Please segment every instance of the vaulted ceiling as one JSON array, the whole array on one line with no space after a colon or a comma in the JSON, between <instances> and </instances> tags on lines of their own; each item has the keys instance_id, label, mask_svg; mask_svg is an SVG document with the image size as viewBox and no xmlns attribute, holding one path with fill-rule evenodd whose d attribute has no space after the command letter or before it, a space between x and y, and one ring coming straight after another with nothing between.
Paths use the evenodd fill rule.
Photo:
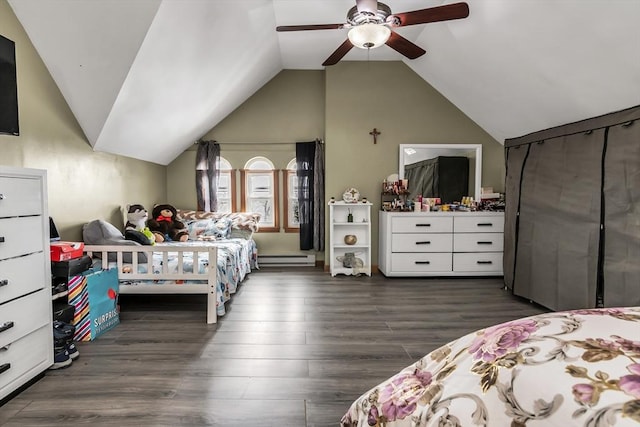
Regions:
<instances>
[{"instance_id":1,"label":"vaulted ceiling","mask_svg":"<svg viewBox=\"0 0 640 427\"><path fill-rule=\"evenodd\" d=\"M167 165L283 69L322 69L322 63L346 38L347 29L279 33L274 30L277 25L344 23L347 11L356 4L350 0L8 0L94 149ZM398 28L398 33L427 50L427 54L411 61L386 46L371 50L352 49L343 60L402 60L498 141L557 125L602 114L640 104L640 0L467 0L471 14L466 19ZM454 3L449 0L385 0L395 13Z\"/></svg>"}]
</instances>

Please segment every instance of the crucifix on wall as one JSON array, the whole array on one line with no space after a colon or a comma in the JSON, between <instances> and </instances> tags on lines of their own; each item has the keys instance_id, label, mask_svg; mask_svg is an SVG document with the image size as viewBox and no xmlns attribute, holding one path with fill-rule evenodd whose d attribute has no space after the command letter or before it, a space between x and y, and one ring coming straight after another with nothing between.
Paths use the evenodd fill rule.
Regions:
<instances>
[{"instance_id":1,"label":"crucifix on wall","mask_svg":"<svg viewBox=\"0 0 640 427\"><path fill-rule=\"evenodd\" d=\"M368 133L373 136L373 140L374 144L377 144L377 136L381 134L376 128L372 128L374 129Z\"/></svg>"}]
</instances>

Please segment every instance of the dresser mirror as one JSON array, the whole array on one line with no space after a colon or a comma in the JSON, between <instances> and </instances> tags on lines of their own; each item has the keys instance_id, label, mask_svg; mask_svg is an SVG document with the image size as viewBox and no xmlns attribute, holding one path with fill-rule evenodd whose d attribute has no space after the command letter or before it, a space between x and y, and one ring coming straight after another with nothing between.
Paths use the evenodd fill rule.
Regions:
<instances>
[{"instance_id":1,"label":"dresser mirror","mask_svg":"<svg viewBox=\"0 0 640 427\"><path fill-rule=\"evenodd\" d=\"M399 179L407 179L410 193L409 198L415 198L418 194L428 197L441 197L443 204L461 200L461 196L472 196L475 200L479 200L481 195L482 155L482 144L399 144Z\"/></svg>"}]
</instances>

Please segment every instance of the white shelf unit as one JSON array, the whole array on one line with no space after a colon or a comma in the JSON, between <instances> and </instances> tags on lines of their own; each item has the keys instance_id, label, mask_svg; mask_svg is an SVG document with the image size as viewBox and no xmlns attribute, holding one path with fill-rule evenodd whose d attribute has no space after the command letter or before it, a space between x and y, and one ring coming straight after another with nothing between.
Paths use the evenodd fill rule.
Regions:
<instances>
[{"instance_id":1,"label":"white shelf unit","mask_svg":"<svg viewBox=\"0 0 640 427\"><path fill-rule=\"evenodd\" d=\"M338 274L353 275L364 274L371 276L371 202L348 203L341 201L329 202L329 231L330 235L329 252L329 258L330 272L333 277ZM342 260L346 253L354 253L355 257L363 261L362 267L353 268L344 266ZM347 235L355 235L357 240L355 244L349 245L344 242ZM349 212L353 217L353 222L348 222Z\"/></svg>"},{"instance_id":2,"label":"white shelf unit","mask_svg":"<svg viewBox=\"0 0 640 427\"><path fill-rule=\"evenodd\" d=\"M47 208L47 193L46 172L41 170L0 167L0 399L4 399L42 373L53 363L53 348L51 278L49 247L49 224Z\"/></svg>"}]
</instances>

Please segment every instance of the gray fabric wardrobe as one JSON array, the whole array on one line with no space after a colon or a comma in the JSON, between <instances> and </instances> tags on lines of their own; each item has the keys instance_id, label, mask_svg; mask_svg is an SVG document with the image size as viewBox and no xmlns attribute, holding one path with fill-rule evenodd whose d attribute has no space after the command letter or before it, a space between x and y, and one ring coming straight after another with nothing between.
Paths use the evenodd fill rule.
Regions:
<instances>
[{"instance_id":1,"label":"gray fabric wardrobe","mask_svg":"<svg viewBox=\"0 0 640 427\"><path fill-rule=\"evenodd\" d=\"M554 310L640 305L640 105L629 109L553 128L505 141L506 161L506 186L504 265L504 284L516 294Z\"/></svg>"}]
</instances>

